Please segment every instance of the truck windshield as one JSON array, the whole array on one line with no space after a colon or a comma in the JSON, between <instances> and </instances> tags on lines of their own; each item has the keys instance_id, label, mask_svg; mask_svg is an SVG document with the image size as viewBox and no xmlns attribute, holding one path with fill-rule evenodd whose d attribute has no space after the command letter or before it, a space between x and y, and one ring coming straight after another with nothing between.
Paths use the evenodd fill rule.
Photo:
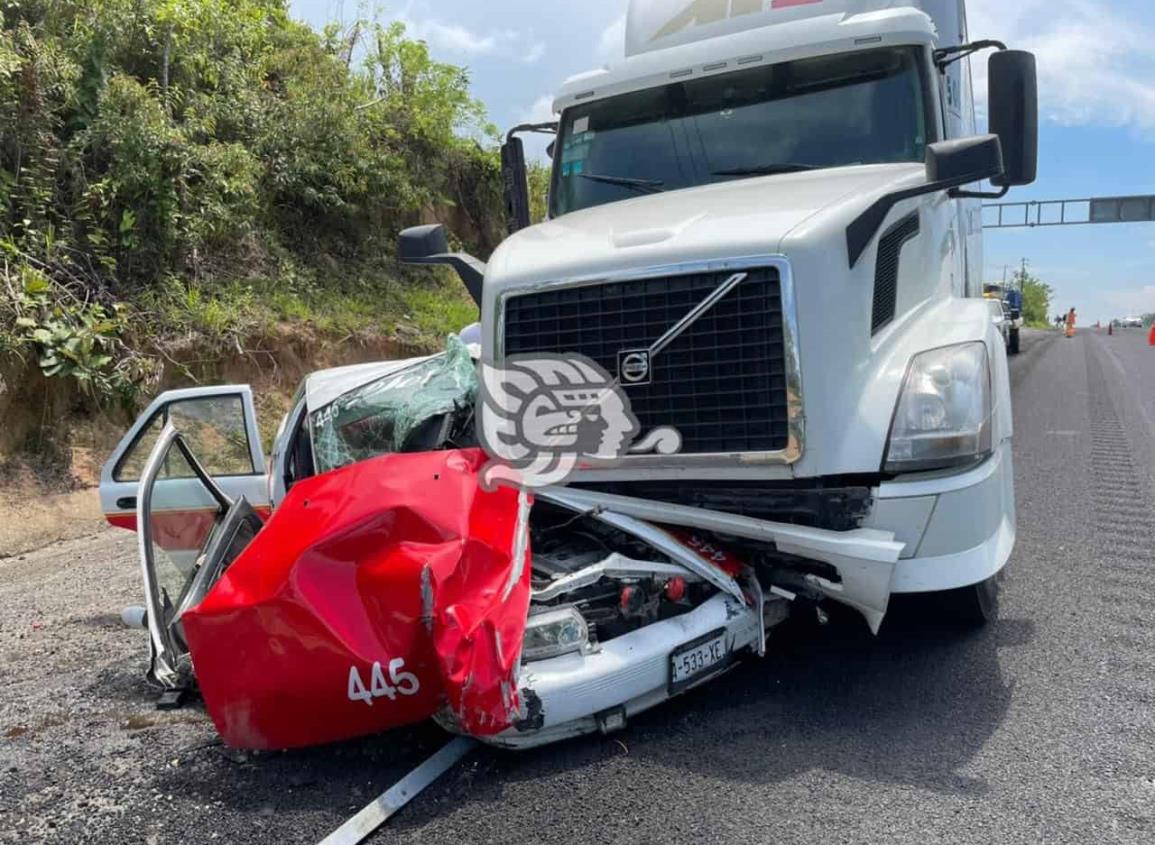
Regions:
<instances>
[{"instance_id":1,"label":"truck windshield","mask_svg":"<svg viewBox=\"0 0 1155 845\"><path fill-rule=\"evenodd\" d=\"M675 83L573 106L564 112L556 148L551 198L552 216L635 196L758 175L861 164L923 161L931 127L920 47L869 50L787 62Z\"/></svg>"}]
</instances>

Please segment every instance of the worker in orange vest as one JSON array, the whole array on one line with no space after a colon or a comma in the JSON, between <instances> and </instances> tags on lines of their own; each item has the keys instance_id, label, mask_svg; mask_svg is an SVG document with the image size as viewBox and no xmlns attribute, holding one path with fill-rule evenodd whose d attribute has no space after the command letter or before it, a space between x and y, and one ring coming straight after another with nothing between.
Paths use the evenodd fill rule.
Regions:
<instances>
[{"instance_id":1,"label":"worker in orange vest","mask_svg":"<svg viewBox=\"0 0 1155 845\"><path fill-rule=\"evenodd\" d=\"M1066 338L1074 337L1075 333L1076 317L1076 311L1074 307L1072 307L1067 314L1066 319Z\"/></svg>"}]
</instances>

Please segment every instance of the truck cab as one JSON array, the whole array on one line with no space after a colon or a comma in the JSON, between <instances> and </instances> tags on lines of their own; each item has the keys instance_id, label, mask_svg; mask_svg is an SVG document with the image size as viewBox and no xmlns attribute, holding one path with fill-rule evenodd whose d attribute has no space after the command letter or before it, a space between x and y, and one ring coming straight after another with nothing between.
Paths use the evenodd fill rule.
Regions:
<instances>
[{"instance_id":1,"label":"truck cab","mask_svg":"<svg viewBox=\"0 0 1155 845\"><path fill-rule=\"evenodd\" d=\"M1015 537L1011 404L1005 345L982 297L981 200L1034 180L1037 129L1034 58L994 41L969 41L964 0L632 0L623 61L568 80L558 93L547 220L529 226L521 139L512 133L503 152L511 233L485 264L426 245L429 231L402 233L402 260L454 263L474 292L481 310L484 360L495 366L532 355L579 355L605 369L624 389L642 433L664 427L679 431L681 448L674 453L634 454L584 466L567 481L574 492L696 509L724 535L756 542L759 524L835 531L872 530L903 545L899 560L861 596L851 584L869 567L848 550L835 579L810 579L818 593L858 608L876 630L891 592L949 592L980 622L994 612L995 578L1009 557ZM990 133L977 134L970 55L991 48L988 66ZM789 545L778 540L766 553L782 555Z\"/></svg>"},{"instance_id":2,"label":"truck cab","mask_svg":"<svg viewBox=\"0 0 1155 845\"><path fill-rule=\"evenodd\" d=\"M1034 179L1034 59L995 42L968 42L962 0L634 0L623 62L569 81L558 95L548 219L529 225L524 151L515 131L501 150L511 233L486 262L450 250L444 228L424 225L400 234L402 261L452 265L481 309L479 344L452 337L442 355L321 372L307 378L277 436L268 473L247 386L185 389L158 396L112 455L102 475L101 498L111 521L137 528L146 606L125 616L150 630L150 679L175 699L195 685L224 740L239 747L280 748L348 738L434 717L448 729L516 749L625 726L627 719L724 673L746 655L765 655L774 629L799 611L823 621L831 601L854 608L877 633L894 593L936 593L963 622L981 624L997 611L996 579L1015 541L1010 394L1005 345L982 290L979 198ZM990 47L989 134L975 134L968 55Z\"/></svg>"}]
</instances>

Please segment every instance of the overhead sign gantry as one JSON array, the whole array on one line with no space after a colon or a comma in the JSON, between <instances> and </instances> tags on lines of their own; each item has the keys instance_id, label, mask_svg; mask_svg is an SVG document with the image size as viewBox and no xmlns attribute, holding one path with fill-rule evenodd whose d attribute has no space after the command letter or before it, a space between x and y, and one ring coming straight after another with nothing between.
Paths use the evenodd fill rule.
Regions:
<instances>
[{"instance_id":1,"label":"overhead sign gantry","mask_svg":"<svg viewBox=\"0 0 1155 845\"><path fill-rule=\"evenodd\" d=\"M983 229L991 229L1141 222L1155 222L1155 195L1136 195L1132 196L997 203L983 204Z\"/></svg>"}]
</instances>

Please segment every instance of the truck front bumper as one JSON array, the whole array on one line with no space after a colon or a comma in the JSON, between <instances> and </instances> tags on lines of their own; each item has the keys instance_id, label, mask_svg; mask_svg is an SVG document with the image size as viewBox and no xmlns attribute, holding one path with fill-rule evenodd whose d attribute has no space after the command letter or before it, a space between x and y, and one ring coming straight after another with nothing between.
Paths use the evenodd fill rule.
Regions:
<instances>
[{"instance_id":1,"label":"truck front bumper","mask_svg":"<svg viewBox=\"0 0 1155 845\"><path fill-rule=\"evenodd\" d=\"M915 593L954 589L983 581L999 572L1007 562L1015 541L1015 514L1011 441L1005 439L986 461L967 472L882 483L877 489L875 506L863 526L891 531L905 546L894 572L891 593Z\"/></svg>"}]
</instances>

